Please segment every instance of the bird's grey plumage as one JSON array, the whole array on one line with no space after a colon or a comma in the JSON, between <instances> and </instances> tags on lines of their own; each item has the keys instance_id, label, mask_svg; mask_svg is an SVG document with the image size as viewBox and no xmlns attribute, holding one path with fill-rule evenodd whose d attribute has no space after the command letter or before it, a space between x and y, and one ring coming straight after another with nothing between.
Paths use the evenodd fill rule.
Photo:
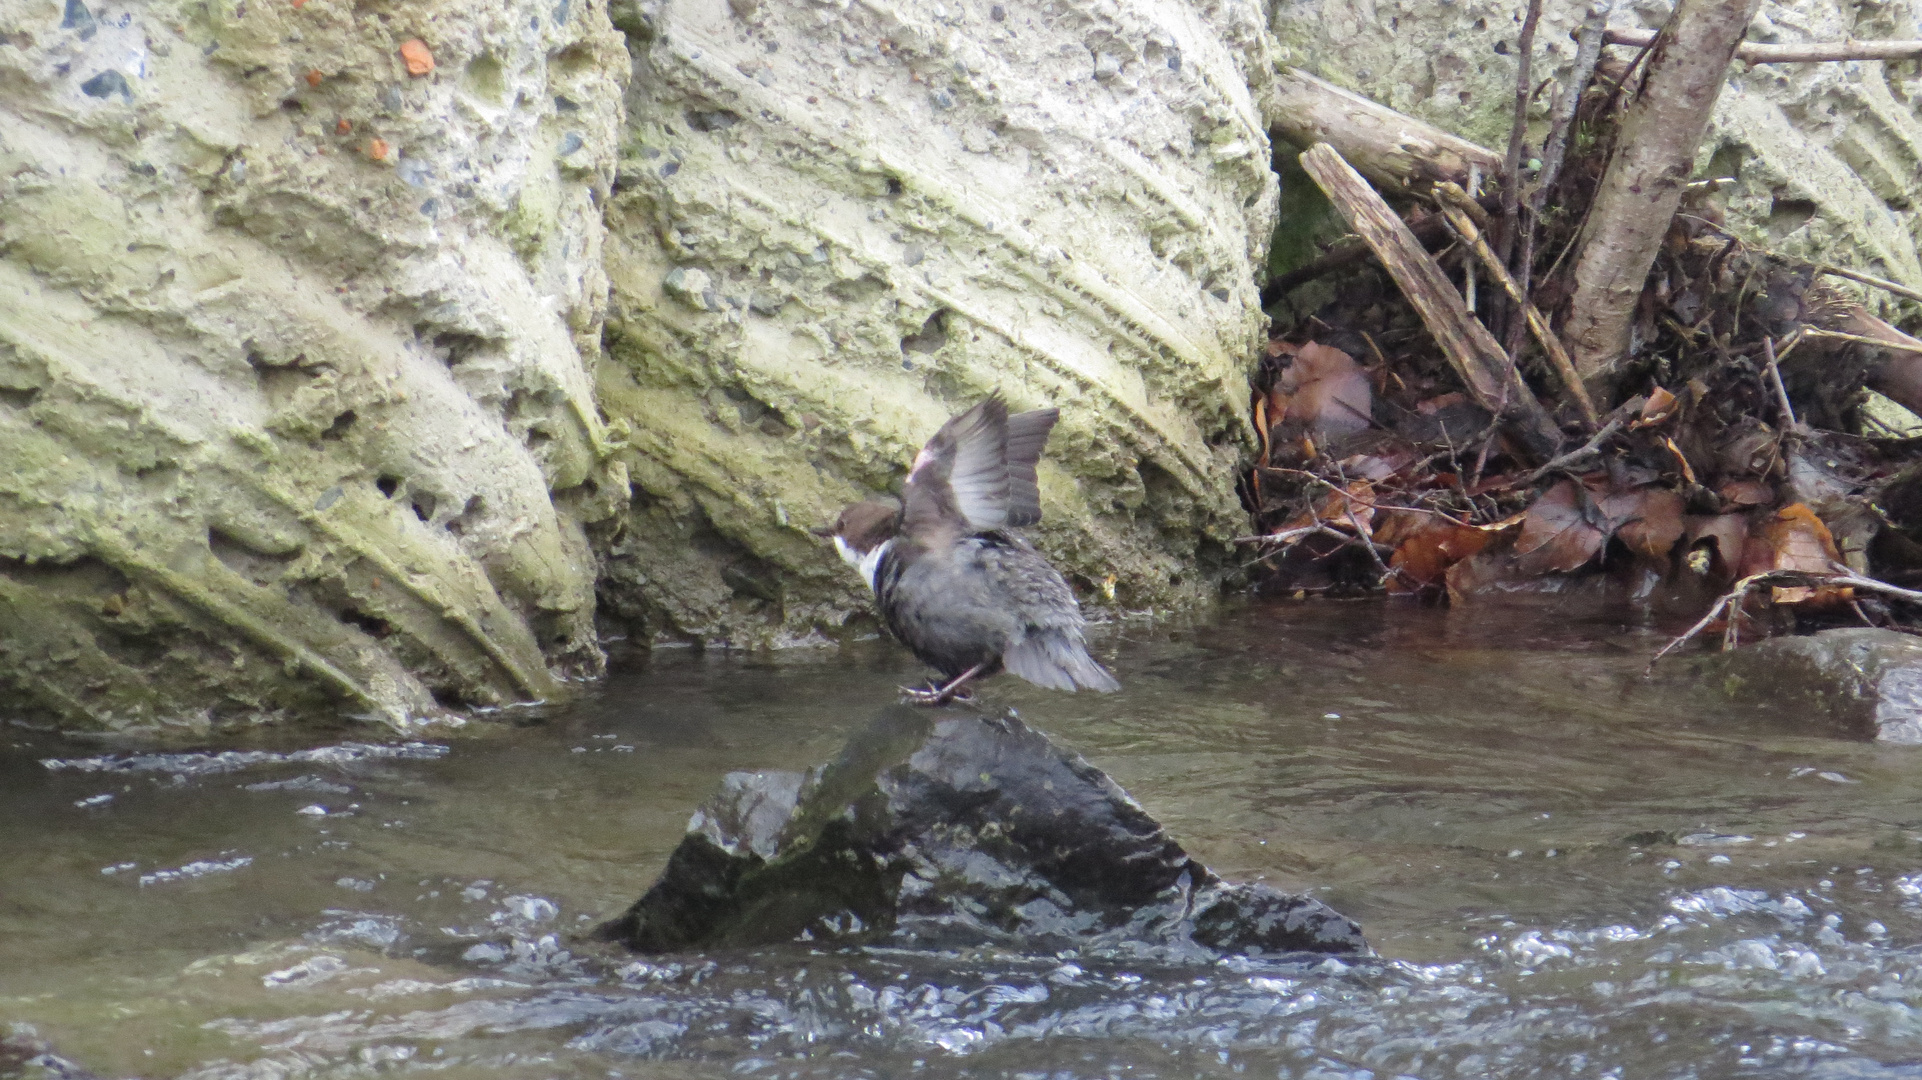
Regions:
<instances>
[{"instance_id":1,"label":"bird's grey plumage","mask_svg":"<svg viewBox=\"0 0 1922 1080\"><path fill-rule=\"evenodd\" d=\"M1009 415L1007 423L1006 458L1009 477L1009 498L1006 525L1010 527L1024 527L1038 523L1042 519L1036 472L1036 465L1059 415L1059 409L1050 408Z\"/></svg>"},{"instance_id":2,"label":"bird's grey plumage","mask_svg":"<svg viewBox=\"0 0 1922 1080\"><path fill-rule=\"evenodd\" d=\"M1011 414L996 394L948 421L922 448L905 483L901 507L869 502L846 507L833 527L822 531L868 580L884 623L915 655L942 673L944 686L936 691L912 691L917 700L945 701L968 681L1007 670L1037 685L1060 690L1118 690L1120 684L1088 654L1083 637L1085 623L1069 584L1024 538L1008 529L1037 523L1042 516L1035 467L1059 414L1055 408Z\"/></svg>"},{"instance_id":3,"label":"bird's grey plumage","mask_svg":"<svg viewBox=\"0 0 1922 1080\"><path fill-rule=\"evenodd\" d=\"M976 533L1035 524L1041 516L1035 466L1060 412L1056 409L1036 410L1010 415L1004 401L995 394L947 422L927 443L917 458L906 485L904 528L925 527L956 516Z\"/></svg>"},{"instance_id":4,"label":"bird's grey plumage","mask_svg":"<svg viewBox=\"0 0 1922 1080\"><path fill-rule=\"evenodd\" d=\"M1083 637L1085 623L1069 586L1057 571L1021 538L1004 532L970 535L942 548L922 548L906 537L895 539L881 559L874 583L877 605L890 632L950 681L978 665L986 665L982 677L1004 669L1039 686L1073 692L1077 687L1105 692L1120 689L1117 681L1088 655Z\"/></svg>"}]
</instances>

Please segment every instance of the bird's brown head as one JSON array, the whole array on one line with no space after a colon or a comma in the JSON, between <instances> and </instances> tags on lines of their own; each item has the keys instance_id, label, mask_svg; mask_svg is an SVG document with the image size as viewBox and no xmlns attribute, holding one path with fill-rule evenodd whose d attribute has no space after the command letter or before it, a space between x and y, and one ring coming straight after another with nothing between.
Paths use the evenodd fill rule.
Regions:
<instances>
[{"instance_id":1,"label":"bird's brown head","mask_svg":"<svg viewBox=\"0 0 1922 1080\"><path fill-rule=\"evenodd\" d=\"M832 526L813 530L816 534L834 541L837 549L851 564L858 565L861 559L892 538L896 533L900 517L900 507L892 502L865 501L845 507Z\"/></svg>"}]
</instances>

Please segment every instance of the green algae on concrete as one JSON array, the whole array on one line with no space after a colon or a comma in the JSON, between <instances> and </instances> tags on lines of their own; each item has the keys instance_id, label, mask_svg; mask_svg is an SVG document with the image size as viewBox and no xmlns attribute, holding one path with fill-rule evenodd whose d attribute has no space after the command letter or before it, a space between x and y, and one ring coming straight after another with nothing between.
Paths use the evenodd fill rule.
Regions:
<instances>
[{"instance_id":1,"label":"green algae on concrete","mask_svg":"<svg viewBox=\"0 0 1922 1080\"><path fill-rule=\"evenodd\" d=\"M625 478L600 419L582 349L598 350L605 296L598 207L610 185L625 57L599 3L416 4L387 14L331 0L294 5L155 4L70 29L61 3L23 3L0 58L0 457L0 673L7 719L49 720L74 729L197 731L289 719L360 716L407 728L459 709L552 698L602 665L592 620L595 565L584 528L625 500ZM438 60L433 76L410 78L395 52L411 36L426 39ZM118 71L128 90L99 96L96 75Z\"/></svg>"},{"instance_id":2,"label":"green algae on concrete","mask_svg":"<svg viewBox=\"0 0 1922 1080\"><path fill-rule=\"evenodd\" d=\"M907 6L888 10L632 3L619 15L635 60L618 189L607 210L611 306L598 392L605 412L628 423L634 508L599 531L603 605L653 638L755 645L814 641L869 629L861 583L806 529L828 522L843 503L893 489L920 445L947 416L997 389L1017 408L1063 408L1042 474L1045 521L1034 537L1094 602L1141 608L1190 603L1216 590L1243 518L1231 483L1246 441L1246 371L1264 334L1255 280L1273 226L1276 191L1257 94L1268 54L1257 8L1229 4L1205 17L1162 4L1070 4L1074 17L1047 21L1021 8Z\"/></svg>"}]
</instances>

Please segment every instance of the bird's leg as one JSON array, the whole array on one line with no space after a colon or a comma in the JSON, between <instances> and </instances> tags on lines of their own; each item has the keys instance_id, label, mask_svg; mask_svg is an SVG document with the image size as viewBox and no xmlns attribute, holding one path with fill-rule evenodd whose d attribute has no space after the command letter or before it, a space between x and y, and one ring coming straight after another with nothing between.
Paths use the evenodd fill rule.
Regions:
<instances>
[{"instance_id":1,"label":"bird's leg","mask_svg":"<svg viewBox=\"0 0 1922 1080\"><path fill-rule=\"evenodd\" d=\"M901 687L904 698L911 703L920 705L941 706L956 700L969 700L973 695L965 693L966 684L984 672L991 662L985 661L971 668L943 686L931 686L926 689Z\"/></svg>"}]
</instances>

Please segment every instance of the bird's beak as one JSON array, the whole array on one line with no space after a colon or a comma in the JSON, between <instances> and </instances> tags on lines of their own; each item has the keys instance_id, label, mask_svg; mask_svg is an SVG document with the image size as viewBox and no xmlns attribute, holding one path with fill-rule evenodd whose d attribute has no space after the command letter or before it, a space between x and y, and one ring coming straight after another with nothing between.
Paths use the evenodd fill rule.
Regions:
<instances>
[{"instance_id":1,"label":"bird's beak","mask_svg":"<svg viewBox=\"0 0 1922 1080\"><path fill-rule=\"evenodd\" d=\"M837 534L833 526L818 526L813 527L808 530L811 534L823 539L830 539Z\"/></svg>"}]
</instances>

